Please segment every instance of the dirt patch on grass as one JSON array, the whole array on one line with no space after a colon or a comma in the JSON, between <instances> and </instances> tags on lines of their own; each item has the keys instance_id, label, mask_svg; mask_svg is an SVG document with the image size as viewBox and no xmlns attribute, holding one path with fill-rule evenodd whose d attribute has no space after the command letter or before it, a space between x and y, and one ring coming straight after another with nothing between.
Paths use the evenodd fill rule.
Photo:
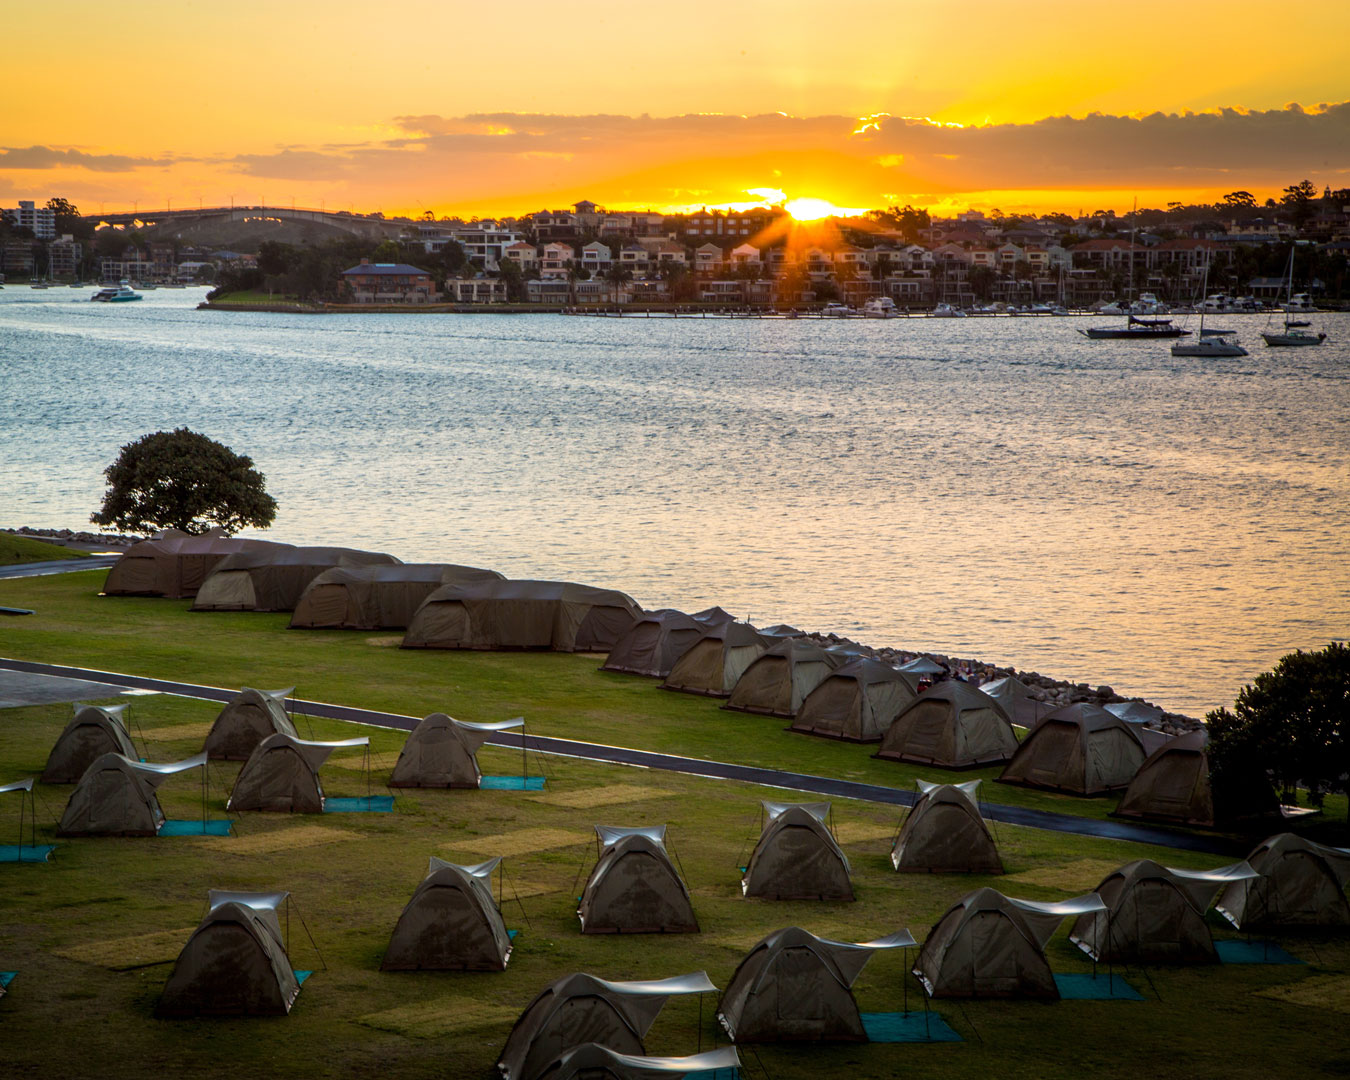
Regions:
<instances>
[{"instance_id":1,"label":"dirt patch on grass","mask_svg":"<svg viewBox=\"0 0 1350 1080\"><path fill-rule=\"evenodd\" d=\"M1009 875L1004 878L1005 882L1030 884L1076 892L1083 892L1093 890L1106 875L1119 867L1118 862L1095 859L1083 859L1057 866L1042 867Z\"/></svg>"},{"instance_id":2,"label":"dirt patch on grass","mask_svg":"<svg viewBox=\"0 0 1350 1080\"><path fill-rule=\"evenodd\" d=\"M203 723L186 723L174 725L153 727L144 729L143 734L146 739L152 741L172 741L185 740L204 741L209 734L213 726L213 721Z\"/></svg>"},{"instance_id":3,"label":"dirt patch on grass","mask_svg":"<svg viewBox=\"0 0 1350 1080\"><path fill-rule=\"evenodd\" d=\"M403 635L381 635L364 638L365 644L376 647L391 648L399 647L403 641Z\"/></svg>"},{"instance_id":4,"label":"dirt patch on grass","mask_svg":"<svg viewBox=\"0 0 1350 1080\"><path fill-rule=\"evenodd\" d=\"M511 856L531 854L538 851L589 844L592 838L587 834L557 829L531 828L505 833L464 839L445 845L446 849L463 850L493 856Z\"/></svg>"},{"instance_id":5,"label":"dirt patch on grass","mask_svg":"<svg viewBox=\"0 0 1350 1080\"><path fill-rule=\"evenodd\" d=\"M412 1038L429 1039L488 1026L511 1023L518 1017L519 1011L513 1008L460 997L450 997L393 1008L355 1018L354 1023Z\"/></svg>"},{"instance_id":6,"label":"dirt patch on grass","mask_svg":"<svg viewBox=\"0 0 1350 1080\"><path fill-rule=\"evenodd\" d=\"M362 839L360 834L351 831L316 825L301 825L289 828L231 838L212 839L207 841L220 851L235 855L248 856L300 849L342 841Z\"/></svg>"},{"instance_id":7,"label":"dirt patch on grass","mask_svg":"<svg viewBox=\"0 0 1350 1080\"><path fill-rule=\"evenodd\" d=\"M55 954L64 958L120 971L175 961L195 927L188 928L158 931L134 937L97 941L55 950Z\"/></svg>"},{"instance_id":8,"label":"dirt patch on grass","mask_svg":"<svg viewBox=\"0 0 1350 1080\"><path fill-rule=\"evenodd\" d=\"M534 802L571 809L588 809L667 797L670 793L663 790L628 784L620 784L561 792L534 798Z\"/></svg>"},{"instance_id":9,"label":"dirt patch on grass","mask_svg":"<svg viewBox=\"0 0 1350 1080\"><path fill-rule=\"evenodd\" d=\"M1334 975L1310 977L1284 986L1272 987L1254 992L1256 996L1295 1005L1320 1008L1350 1015L1350 976Z\"/></svg>"},{"instance_id":10,"label":"dirt patch on grass","mask_svg":"<svg viewBox=\"0 0 1350 1080\"><path fill-rule=\"evenodd\" d=\"M834 831L837 842L841 844L852 844L875 841L890 840L897 832L896 826L876 824L871 822L843 822L835 827Z\"/></svg>"}]
</instances>

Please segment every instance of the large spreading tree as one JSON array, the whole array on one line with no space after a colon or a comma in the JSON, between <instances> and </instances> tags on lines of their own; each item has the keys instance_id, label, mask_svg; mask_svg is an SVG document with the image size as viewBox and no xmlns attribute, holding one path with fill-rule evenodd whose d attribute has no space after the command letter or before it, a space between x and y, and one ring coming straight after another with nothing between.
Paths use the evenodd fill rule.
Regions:
<instances>
[{"instance_id":1,"label":"large spreading tree","mask_svg":"<svg viewBox=\"0 0 1350 1080\"><path fill-rule=\"evenodd\" d=\"M275 519L277 502L265 490L265 477L253 467L253 460L206 436L185 428L151 433L121 447L118 457L105 471L107 486L101 510L90 517L93 523L131 533L149 534L169 527L197 535L216 527L229 534L247 526L266 527Z\"/></svg>"}]
</instances>

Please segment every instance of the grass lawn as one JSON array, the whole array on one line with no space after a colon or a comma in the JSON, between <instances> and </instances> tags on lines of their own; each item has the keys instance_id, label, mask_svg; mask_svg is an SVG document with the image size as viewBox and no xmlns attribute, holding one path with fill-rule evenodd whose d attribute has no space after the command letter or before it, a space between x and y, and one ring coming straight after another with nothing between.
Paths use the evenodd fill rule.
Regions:
<instances>
[{"instance_id":1,"label":"grass lawn","mask_svg":"<svg viewBox=\"0 0 1350 1080\"><path fill-rule=\"evenodd\" d=\"M265 290L248 290L229 293L210 302L219 305L273 303L300 303L298 297L279 293L270 293Z\"/></svg>"},{"instance_id":2,"label":"grass lawn","mask_svg":"<svg viewBox=\"0 0 1350 1080\"><path fill-rule=\"evenodd\" d=\"M88 557L87 552L41 541L29 537L0 532L0 566L35 562Z\"/></svg>"},{"instance_id":3,"label":"grass lawn","mask_svg":"<svg viewBox=\"0 0 1350 1080\"><path fill-rule=\"evenodd\" d=\"M1181 851L996 825L1008 878L898 875L889 869L888 838L901 817L893 808L838 800L833 817L853 866L854 904L748 902L739 896L738 873L759 831L758 799L789 797L777 790L545 757L546 791L399 791L394 813L310 816L244 814L232 838L63 839L49 865L0 865L0 969L19 972L0 1008L7 1075L86 1076L94 1061L105 1076L486 1076L518 1011L549 981L577 969L614 979L660 977L702 969L723 987L748 947L770 930L794 924L840 940L866 940L906 926L921 940L949 903L981 884L1032 899L1058 899L1089 890L1109 867L1142 856L1189 868L1222 861ZM901 785L909 785L917 771L870 758L870 749L787 734L781 721L721 711L709 700L658 691L650 680L599 673L593 656L400 651L394 634L286 631L287 615L189 613L188 602L98 597L102 571L0 582L0 604L36 608L37 614L3 628L0 655L228 686L297 686L300 696L416 715L439 709L470 721L525 715L530 731ZM1344 1009L1350 982L1350 942L1327 936L1284 941L1307 966L1232 966L1128 973L1145 1002L935 1003L965 1041L961 1044L759 1048L753 1076L1134 1077L1139 1075L1264 1077L1293 1063L1305 1076L1350 1072ZM318 969L285 1020L157 1021L151 1013L176 951L203 913L207 888L290 890L292 966ZM506 973L381 973L378 965L393 925L432 855L470 863L506 850L505 920L522 931ZM583 937L574 916L579 877L593 864L593 824L664 824L691 889L702 934ZM130 697L130 727L149 761L177 760L196 751L217 707L185 698ZM0 711L0 782L38 773L71 708L57 705ZM863 1011L896 1011L904 997L903 956L875 955L854 988ZM699 1042L697 1002L672 999L651 1031L649 1053L690 1054ZM301 736L322 738L370 733L378 794L402 744L402 734L300 717ZM990 783L986 798L1101 817L1112 802L1060 798ZM359 752L341 751L322 770L328 795L360 795L367 790ZM201 814L196 774L184 774L160 788L170 819ZM1048 951L1057 972L1090 971L1064 927ZM210 766L210 813L220 817L237 765ZM69 787L37 785L39 822L59 818ZM479 755L485 774L518 771L519 754L488 746ZM13 843L18 801L0 804L0 842ZM704 1001L702 1042L712 1039L712 1001ZM1212 915L1216 935L1232 936Z\"/></svg>"}]
</instances>

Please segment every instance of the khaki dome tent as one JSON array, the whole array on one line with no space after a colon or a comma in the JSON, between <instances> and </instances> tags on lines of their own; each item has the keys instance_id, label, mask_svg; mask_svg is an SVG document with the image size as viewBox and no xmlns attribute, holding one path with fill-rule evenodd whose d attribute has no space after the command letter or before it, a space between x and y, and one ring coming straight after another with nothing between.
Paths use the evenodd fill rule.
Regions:
<instances>
[{"instance_id":1,"label":"khaki dome tent","mask_svg":"<svg viewBox=\"0 0 1350 1080\"><path fill-rule=\"evenodd\" d=\"M227 536L214 532L203 535L191 535L174 530L168 530L157 537L137 543L128 549L110 569L103 591L105 595L128 595L161 596L168 598L192 598L216 565L234 553L291 547L286 544Z\"/></svg>"},{"instance_id":2,"label":"khaki dome tent","mask_svg":"<svg viewBox=\"0 0 1350 1080\"><path fill-rule=\"evenodd\" d=\"M857 657L850 660L827 677L808 694L796 714L790 729L801 733L861 742L879 741L895 718L917 695L917 680L878 660L866 657Z\"/></svg>"},{"instance_id":3,"label":"khaki dome tent","mask_svg":"<svg viewBox=\"0 0 1350 1080\"><path fill-rule=\"evenodd\" d=\"M891 858L896 871L1003 874L1003 867L993 838L979 810L976 798L979 780L958 784L935 784L917 780L921 795L907 815L893 847Z\"/></svg>"},{"instance_id":4,"label":"khaki dome tent","mask_svg":"<svg viewBox=\"0 0 1350 1080\"><path fill-rule=\"evenodd\" d=\"M1014 676L1006 676L980 685L978 689L998 703L1013 724L1028 729L1034 729L1039 722L1053 707L1049 704L1033 697L1029 688Z\"/></svg>"},{"instance_id":5,"label":"khaki dome tent","mask_svg":"<svg viewBox=\"0 0 1350 1080\"><path fill-rule=\"evenodd\" d=\"M731 622L712 626L690 646L674 665L661 688L717 697L726 697L749 665L767 650L772 642L762 637L751 624Z\"/></svg>"},{"instance_id":6,"label":"khaki dome tent","mask_svg":"<svg viewBox=\"0 0 1350 1080\"><path fill-rule=\"evenodd\" d=\"M527 1006L510 1033L495 1068L502 1080L538 1080L553 1062L567 1052L587 1043L596 1043L620 1053L644 1055L643 1039L666 1001L671 995L713 992L717 989L703 972L660 980L637 982L612 982L581 973L564 976L548 986Z\"/></svg>"},{"instance_id":7,"label":"khaki dome tent","mask_svg":"<svg viewBox=\"0 0 1350 1080\"><path fill-rule=\"evenodd\" d=\"M318 770L334 749L369 745L369 737L327 742L301 740L290 735L279 733L269 736L260 743L239 772L227 803L227 809L239 811L249 810L300 813L322 813L324 800Z\"/></svg>"},{"instance_id":8,"label":"khaki dome tent","mask_svg":"<svg viewBox=\"0 0 1350 1080\"><path fill-rule=\"evenodd\" d=\"M498 857L473 866L459 866L431 856L427 872L401 914L392 935L381 966L383 970L462 970L475 971L504 970L512 950L511 940L491 892L490 876L502 860Z\"/></svg>"},{"instance_id":9,"label":"khaki dome tent","mask_svg":"<svg viewBox=\"0 0 1350 1080\"><path fill-rule=\"evenodd\" d=\"M461 649L550 649L564 652L609 650L644 612L632 598L621 592L567 582L523 580L503 580L444 586L432 593L413 616L403 642L403 647Z\"/></svg>"},{"instance_id":10,"label":"khaki dome tent","mask_svg":"<svg viewBox=\"0 0 1350 1080\"><path fill-rule=\"evenodd\" d=\"M752 948L733 973L718 1007L718 1018L732 1040L738 1043L792 1041L868 1041L851 987L874 952L870 947L825 940L795 926L772 932Z\"/></svg>"},{"instance_id":11,"label":"khaki dome tent","mask_svg":"<svg viewBox=\"0 0 1350 1080\"><path fill-rule=\"evenodd\" d=\"M338 566L393 565L400 562L392 555L339 547L308 546L304 547L277 547L242 551L228 556L219 562L199 588L191 611L293 611L300 598L313 579L325 571Z\"/></svg>"},{"instance_id":12,"label":"khaki dome tent","mask_svg":"<svg viewBox=\"0 0 1350 1080\"><path fill-rule=\"evenodd\" d=\"M203 748L210 759L246 761L262 741L270 735L279 733L295 737L297 733L285 711L284 702L294 688L271 691L261 691L245 687L226 704L213 723Z\"/></svg>"},{"instance_id":13,"label":"khaki dome tent","mask_svg":"<svg viewBox=\"0 0 1350 1080\"><path fill-rule=\"evenodd\" d=\"M846 662L846 657L828 651L815 643L801 638L785 638L752 662L737 681L724 708L734 710L790 718L795 715L805 699L828 675Z\"/></svg>"},{"instance_id":14,"label":"khaki dome tent","mask_svg":"<svg viewBox=\"0 0 1350 1080\"><path fill-rule=\"evenodd\" d=\"M946 681L938 684L921 693L894 721L883 737L877 757L928 764L951 769L975 767L1008 761L1017 748L1017 739L1006 716L998 705L976 688L960 681Z\"/></svg>"},{"instance_id":15,"label":"khaki dome tent","mask_svg":"<svg viewBox=\"0 0 1350 1080\"><path fill-rule=\"evenodd\" d=\"M410 734L401 752L390 781L390 787L412 787L479 788L482 775L476 757L477 750L496 732L524 727L523 718L493 723L479 724L459 721L442 713L433 713L424 718Z\"/></svg>"},{"instance_id":16,"label":"khaki dome tent","mask_svg":"<svg viewBox=\"0 0 1350 1080\"><path fill-rule=\"evenodd\" d=\"M52 749L41 777L42 782L52 784L78 782L90 765L107 753L121 754L134 760L139 757L122 720L125 705L111 707L77 706L75 715L65 728Z\"/></svg>"},{"instance_id":17,"label":"khaki dome tent","mask_svg":"<svg viewBox=\"0 0 1350 1080\"><path fill-rule=\"evenodd\" d=\"M72 793L59 824L58 834L63 836L86 835L156 836L166 820L156 796L157 789L168 777L187 770L204 766L208 759L204 753L176 763L166 764L150 764L137 761L118 753L107 753L96 760L83 775Z\"/></svg>"},{"instance_id":18,"label":"khaki dome tent","mask_svg":"<svg viewBox=\"0 0 1350 1080\"><path fill-rule=\"evenodd\" d=\"M1350 908L1344 888L1350 879L1350 849L1327 847L1288 832L1265 839L1246 859L1260 878L1234 882L1225 888L1216 905L1216 910L1241 930L1254 927L1350 926Z\"/></svg>"},{"instance_id":19,"label":"khaki dome tent","mask_svg":"<svg viewBox=\"0 0 1350 1080\"><path fill-rule=\"evenodd\" d=\"M209 911L181 951L155 1011L161 1017L214 1016L264 1016L288 1014L301 988L289 962L276 910L289 893L243 893L212 890L209 894Z\"/></svg>"},{"instance_id":20,"label":"khaki dome tent","mask_svg":"<svg viewBox=\"0 0 1350 1080\"><path fill-rule=\"evenodd\" d=\"M718 606L714 606L694 613L691 617L697 621L708 626L722 625L736 621L735 616Z\"/></svg>"},{"instance_id":21,"label":"khaki dome tent","mask_svg":"<svg viewBox=\"0 0 1350 1080\"><path fill-rule=\"evenodd\" d=\"M1113 815L1203 826L1231 823L1242 819L1278 814L1278 802L1265 777L1252 776L1245 784L1234 784L1228 800L1217 800L1210 781L1206 731L1201 729L1167 741L1148 757L1129 784Z\"/></svg>"},{"instance_id":22,"label":"khaki dome tent","mask_svg":"<svg viewBox=\"0 0 1350 1080\"><path fill-rule=\"evenodd\" d=\"M1253 879L1258 876L1245 861L1212 871L1179 871L1146 859L1126 864L1106 876L1095 891L1105 904L1105 910L1081 915L1074 924L1069 940L1097 961L1115 963L1166 964L1218 963L1218 958L1204 915L1216 891L1225 883Z\"/></svg>"},{"instance_id":23,"label":"khaki dome tent","mask_svg":"<svg viewBox=\"0 0 1350 1080\"><path fill-rule=\"evenodd\" d=\"M543 1067L539 1074L541 1080L652 1080L699 1075L716 1076L739 1076L740 1059L734 1047L728 1046L684 1057L651 1057L619 1053L596 1043L587 1043L566 1052L554 1061Z\"/></svg>"},{"instance_id":24,"label":"khaki dome tent","mask_svg":"<svg viewBox=\"0 0 1350 1080\"><path fill-rule=\"evenodd\" d=\"M444 585L503 579L502 575L495 571L453 564L402 564L387 566L341 566L324 571L312 580L297 602L289 628L320 629L406 629L418 608L431 594Z\"/></svg>"},{"instance_id":25,"label":"khaki dome tent","mask_svg":"<svg viewBox=\"0 0 1350 1080\"><path fill-rule=\"evenodd\" d=\"M776 900L802 900L809 899L853 901L848 860L825 824L830 808L830 803L790 804L762 802L766 821L742 879L742 891L745 896Z\"/></svg>"},{"instance_id":26,"label":"khaki dome tent","mask_svg":"<svg viewBox=\"0 0 1350 1080\"><path fill-rule=\"evenodd\" d=\"M699 929L687 888L674 867L664 846L665 826L622 828L596 825L595 830L603 849L587 880L578 908L583 933L698 933Z\"/></svg>"},{"instance_id":27,"label":"khaki dome tent","mask_svg":"<svg viewBox=\"0 0 1350 1080\"><path fill-rule=\"evenodd\" d=\"M1022 997L1058 999L1060 995L1043 950L1065 917L1105 909L1100 898L1092 894L1057 903L1040 903L1010 898L991 888L979 888L956 902L933 927L921 949L913 971L931 998L1007 998Z\"/></svg>"},{"instance_id":28,"label":"khaki dome tent","mask_svg":"<svg viewBox=\"0 0 1350 1080\"><path fill-rule=\"evenodd\" d=\"M1141 725L1161 720L1165 714L1163 709L1146 703L1141 700L1136 699L1120 702L1114 702L1104 705L1105 710L1132 724Z\"/></svg>"},{"instance_id":29,"label":"khaki dome tent","mask_svg":"<svg viewBox=\"0 0 1350 1080\"><path fill-rule=\"evenodd\" d=\"M665 678L681 655L708 629L707 625L681 612L673 610L663 610L648 613L628 630L615 644L601 670Z\"/></svg>"},{"instance_id":30,"label":"khaki dome tent","mask_svg":"<svg viewBox=\"0 0 1350 1080\"><path fill-rule=\"evenodd\" d=\"M1078 703L1060 707L1045 716L1020 745L998 779L1002 782L1086 795L1098 795L1126 787L1147 757L1139 737L1127 722L1092 704Z\"/></svg>"}]
</instances>

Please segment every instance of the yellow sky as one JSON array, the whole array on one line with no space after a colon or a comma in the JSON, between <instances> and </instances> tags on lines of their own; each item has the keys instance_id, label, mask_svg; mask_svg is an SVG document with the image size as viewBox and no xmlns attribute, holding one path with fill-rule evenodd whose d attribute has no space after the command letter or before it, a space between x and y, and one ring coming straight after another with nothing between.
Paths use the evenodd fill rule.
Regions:
<instances>
[{"instance_id":1,"label":"yellow sky","mask_svg":"<svg viewBox=\"0 0 1350 1080\"><path fill-rule=\"evenodd\" d=\"M1204 191L1285 183L1314 172L1330 183L1347 168L1346 151L1327 124L1307 137L1328 142L1281 161L1222 161L1192 172L1181 166L1115 182L1043 161L1035 176L1004 166L1026 163L1014 130L981 140L981 170L927 170L895 139L878 153L842 128L858 117L882 113L974 125L1028 125L1049 116L1127 115L1234 107L1260 111L1342 100L1350 61L1350 35L1326 32L1325 10L1291 14L1245 0L1218 5L1136 2L1121 8L1065 2L844 2L594 3L576 9L530 0L503 5L453 3L394 10L347 2L286 2L235 9L196 0L143 0L132 7L72 0L59 11L29 3L5 13L8 39L47 45L7 51L7 105L0 123L0 203L64 193L85 208L259 201L402 211L515 212L587 197L618 205L733 201L748 187L770 187L856 206L917 199L981 204L989 191L1006 204L1050 201L1064 209L1095 192L1170 189ZM663 120L701 113L837 119L809 131L680 131L640 122L618 137L612 117ZM496 126L531 133L532 143L505 151L461 144L478 114L507 117ZM563 132L555 122L541 138L514 116L578 118ZM412 131L407 117L436 117L444 133ZM1273 39L1317 47L1264 48Z\"/></svg>"}]
</instances>

